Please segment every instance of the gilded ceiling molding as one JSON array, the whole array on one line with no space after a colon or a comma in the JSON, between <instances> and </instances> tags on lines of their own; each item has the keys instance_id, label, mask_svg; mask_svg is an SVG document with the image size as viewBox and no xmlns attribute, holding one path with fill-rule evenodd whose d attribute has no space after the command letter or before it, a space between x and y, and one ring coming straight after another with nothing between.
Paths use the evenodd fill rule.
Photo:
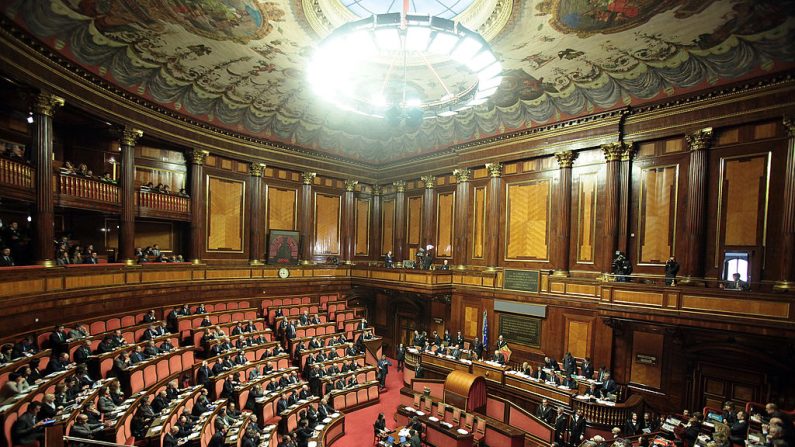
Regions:
<instances>
[{"instance_id":1,"label":"gilded ceiling molding","mask_svg":"<svg viewBox=\"0 0 795 447\"><path fill-rule=\"evenodd\" d=\"M624 143L620 142L610 143L601 145L601 148L604 153L605 159L606 162L619 161L622 159L625 150Z\"/></svg>"},{"instance_id":2,"label":"gilded ceiling molding","mask_svg":"<svg viewBox=\"0 0 795 447\"><path fill-rule=\"evenodd\" d=\"M129 126L125 126L121 133L120 138L120 145L125 146L134 147L136 143L139 139L143 137L143 131L139 129Z\"/></svg>"},{"instance_id":3,"label":"gilded ceiling molding","mask_svg":"<svg viewBox=\"0 0 795 447\"><path fill-rule=\"evenodd\" d=\"M713 140L713 130L710 126L709 128L704 128L686 135L685 138L689 148L692 151L704 150L709 149Z\"/></svg>"},{"instance_id":4,"label":"gilded ceiling molding","mask_svg":"<svg viewBox=\"0 0 795 447\"><path fill-rule=\"evenodd\" d=\"M472 171L466 167L462 169L455 169L452 174L455 176L458 183L465 183L470 181L472 176Z\"/></svg>"},{"instance_id":5,"label":"gilded ceiling molding","mask_svg":"<svg viewBox=\"0 0 795 447\"><path fill-rule=\"evenodd\" d=\"M357 184L359 183L358 180L346 179L345 182L345 190L348 192L352 192L354 191Z\"/></svg>"},{"instance_id":6,"label":"gilded ceiling molding","mask_svg":"<svg viewBox=\"0 0 795 447\"><path fill-rule=\"evenodd\" d=\"M554 154L560 169L569 168L573 167L573 163L577 156L577 153L573 151L561 151Z\"/></svg>"},{"instance_id":7,"label":"gilded ceiling molding","mask_svg":"<svg viewBox=\"0 0 795 447\"><path fill-rule=\"evenodd\" d=\"M426 189L434 189L436 181L436 177L431 175L426 175L419 178L424 182L425 188Z\"/></svg>"},{"instance_id":8,"label":"gilded ceiling molding","mask_svg":"<svg viewBox=\"0 0 795 447\"><path fill-rule=\"evenodd\" d=\"M313 183L314 179L317 175L317 173L315 172L302 172L301 174L302 184L306 185L310 185Z\"/></svg>"},{"instance_id":9,"label":"gilded ceiling molding","mask_svg":"<svg viewBox=\"0 0 795 447\"><path fill-rule=\"evenodd\" d=\"M263 163L259 163L253 162L249 164L249 172L252 177L262 177L267 164Z\"/></svg>"},{"instance_id":10,"label":"gilded ceiling molding","mask_svg":"<svg viewBox=\"0 0 795 447\"><path fill-rule=\"evenodd\" d=\"M209 151L200 149L194 149L188 151L185 153L186 159L190 164L199 165L203 165L205 162L208 155L209 157Z\"/></svg>"},{"instance_id":11,"label":"gilded ceiling molding","mask_svg":"<svg viewBox=\"0 0 795 447\"><path fill-rule=\"evenodd\" d=\"M397 181L393 182L393 186L395 187L397 193L405 193L406 189L406 181L402 180Z\"/></svg>"},{"instance_id":12,"label":"gilded ceiling molding","mask_svg":"<svg viewBox=\"0 0 795 447\"><path fill-rule=\"evenodd\" d=\"M498 178L502 176L502 171L503 167L502 163L498 162L494 163L487 163L485 166L489 173L489 176L493 178Z\"/></svg>"},{"instance_id":13,"label":"gilded ceiling molding","mask_svg":"<svg viewBox=\"0 0 795 447\"><path fill-rule=\"evenodd\" d=\"M35 96L32 106L33 112L36 114L52 117L56 107L63 107L65 103L64 98L55 95L47 92L41 92Z\"/></svg>"}]
</instances>

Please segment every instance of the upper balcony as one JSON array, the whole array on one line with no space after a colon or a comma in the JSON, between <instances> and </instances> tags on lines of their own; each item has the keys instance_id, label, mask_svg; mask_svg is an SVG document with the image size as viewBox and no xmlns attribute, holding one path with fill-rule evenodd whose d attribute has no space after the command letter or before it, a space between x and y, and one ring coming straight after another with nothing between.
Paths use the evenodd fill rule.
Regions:
<instances>
[{"instance_id":1,"label":"upper balcony","mask_svg":"<svg viewBox=\"0 0 795 447\"><path fill-rule=\"evenodd\" d=\"M54 171L53 178L55 204L60 207L92 210L112 214L119 214L121 207L121 188L116 184L93 178L74 175L66 175ZM191 221L190 197L150 192L136 191L135 201L137 216L183 221ZM35 190L34 183L35 169L25 162L7 158L0 158L0 196L25 201L34 201Z\"/></svg>"}]
</instances>

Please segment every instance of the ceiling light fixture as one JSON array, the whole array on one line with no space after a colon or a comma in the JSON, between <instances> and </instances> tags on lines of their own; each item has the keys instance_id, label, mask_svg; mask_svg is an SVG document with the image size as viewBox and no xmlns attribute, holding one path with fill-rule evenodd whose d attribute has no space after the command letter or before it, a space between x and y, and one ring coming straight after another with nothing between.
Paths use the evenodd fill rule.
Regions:
<instances>
[{"instance_id":1,"label":"ceiling light fixture","mask_svg":"<svg viewBox=\"0 0 795 447\"><path fill-rule=\"evenodd\" d=\"M308 68L308 81L319 96L343 110L384 118L390 123L403 122L419 125L422 120L439 116L450 116L475 105L483 104L495 93L501 82L502 66L488 42L479 34L452 20L426 15L408 14L408 1L404 1L403 12L380 14L343 24L323 40L314 53Z\"/></svg>"}]
</instances>

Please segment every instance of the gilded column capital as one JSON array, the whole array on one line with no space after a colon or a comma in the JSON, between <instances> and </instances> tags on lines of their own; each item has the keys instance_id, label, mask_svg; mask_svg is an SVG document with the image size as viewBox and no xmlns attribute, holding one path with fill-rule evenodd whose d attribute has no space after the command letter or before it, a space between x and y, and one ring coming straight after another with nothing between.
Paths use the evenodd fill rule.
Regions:
<instances>
[{"instance_id":1,"label":"gilded column capital","mask_svg":"<svg viewBox=\"0 0 795 447\"><path fill-rule=\"evenodd\" d=\"M35 96L32 107L34 113L51 117L54 115L55 108L64 106L65 102L64 98L55 95L50 93L42 92Z\"/></svg>"},{"instance_id":2,"label":"gilded column capital","mask_svg":"<svg viewBox=\"0 0 795 447\"><path fill-rule=\"evenodd\" d=\"M621 156L621 160L624 161L631 161L634 156L635 152L635 147L634 143L629 142L631 143L624 143L624 149Z\"/></svg>"},{"instance_id":3,"label":"gilded column capital","mask_svg":"<svg viewBox=\"0 0 795 447\"><path fill-rule=\"evenodd\" d=\"M711 145L713 138L713 130L710 126L710 128L705 128L691 133L685 136L686 141L690 150L695 151L708 149Z\"/></svg>"},{"instance_id":4,"label":"gilded column capital","mask_svg":"<svg viewBox=\"0 0 795 447\"><path fill-rule=\"evenodd\" d=\"M249 166L249 174L253 177L262 177L267 164L263 163L256 163L252 162Z\"/></svg>"},{"instance_id":5,"label":"gilded column capital","mask_svg":"<svg viewBox=\"0 0 795 447\"><path fill-rule=\"evenodd\" d=\"M139 129L129 126L125 126L120 135L120 144L125 146L134 147L136 143L143 135L143 131Z\"/></svg>"},{"instance_id":6,"label":"gilded column capital","mask_svg":"<svg viewBox=\"0 0 795 447\"><path fill-rule=\"evenodd\" d=\"M393 182L393 186L395 187L397 193L404 193L406 189L406 183L404 180L401 180Z\"/></svg>"},{"instance_id":7,"label":"gilded column capital","mask_svg":"<svg viewBox=\"0 0 795 447\"><path fill-rule=\"evenodd\" d=\"M425 175L420 178L424 183L426 189L434 189L436 180L436 177L431 175Z\"/></svg>"},{"instance_id":8,"label":"gilded column capital","mask_svg":"<svg viewBox=\"0 0 795 447\"><path fill-rule=\"evenodd\" d=\"M452 174L455 176L458 183L465 183L470 181L472 176L472 171L466 167L462 169L455 169Z\"/></svg>"},{"instance_id":9,"label":"gilded column capital","mask_svg":"<svg viewBox=\"0 0 795 447\"><path fill-rule=\"evenodd\" d=\"M317 173L315 172L302 172L301 174L302 184L306 185L310 185L312 184L314 179L317 175Z\"/></svg>"},{"instance_id":10,"label":"gilded column capital","mask_svg":"<svg viewBox=\"0 0 795 447\"><path fill-rule=\"evenodd\" d=\"M358 184L358 180L346 179L345 182L345 188L346 192L352 192L354 191L357 184Z\"/></svg>"},{"instance_id":11,"label":"gilded column capital","mask_svg":"<svg viewBox=\"0 0 795 447\"><path fill-rule=\"evenodd\" d=\"M554 154L560 169L567 168L571 168L575 159L577 158L577 153L569 150L570 151L565 151L557 152Z\"/></svg>"},{"instance_id":12,"label":"gilded column capital","mask_svg":"<svg viewBox=\"0 0 795 447\"><path fill-rule=\"evenodd\" d=\"M383 192L383 188L381 185L375 184L372 187L372 195L375 196L381 196Z\"/></svg>"},{"instance_id":13,"label":"gilded column capital","mask_svg":"<svg viewBox=\"0 0 795 447\"><path fill-rule=\"evenodd\" d=\"M617 161L621 160L624 152L624 144L621 142L610 143L601 145L605 158L605 162Z\"/></svg>"},{"instance_id":14,"label":"gilded column capital","mask_svg":"<svg viewBox=\"0 0 795 447\"><path fill-rule=\"evenodd\" d=\"M186 152L185 155L187 160L189 164L198 165L203 165L205 162L208 155L209 157L209 151L201 149L194 149Z\"/></svg>"},{"instance_id":15,"label":"gilded column capital","mask_svg":"<svg viewBox=\"0 0 795 447\"><path fill-rule=\"evenodd\" d=\"M782 122L784 126L787 133L788 138L795 138L795 117L787 115L785 115Z\"/></svg>"},{"instance_id":16,"label":"gilded column capital","mask_svg":"<svg viewBox=\"0 0 795 447\"><path fill-rule=\"evenodd\" d=\"M497 178L501 177L502 173L503 166L501 162L497 162L493 163L486 163L486 165L485 166L489 173L489 176L493 178Z\"/></svg>"}]
</instances>

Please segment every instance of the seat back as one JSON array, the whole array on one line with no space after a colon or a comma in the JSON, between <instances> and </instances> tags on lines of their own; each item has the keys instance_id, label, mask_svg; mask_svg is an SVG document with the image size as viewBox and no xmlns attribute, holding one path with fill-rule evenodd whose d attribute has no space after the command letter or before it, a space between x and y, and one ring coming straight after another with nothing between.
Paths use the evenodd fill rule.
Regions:
<instances>
[{"instance_id":1,"label":"seat back","mask_svg":"<svg viewBox=\"0 0 795 447\"><path fill-rule=\"evenodd\" d=\"M461 409L457 407L453 407L452 418L452 422L455 426L460 424L461 414Z\"/></svg>"},{"instance_id":2,"label":"seat back","mask_svg":"<svg viewBox=\"0 0 795 447\"><path fill-rule=\"evenodd\" d=\"M474 423L474 415L470 413L464 413L464 426L466 429L471 431Z\"/></svg>"}]
</instances>

